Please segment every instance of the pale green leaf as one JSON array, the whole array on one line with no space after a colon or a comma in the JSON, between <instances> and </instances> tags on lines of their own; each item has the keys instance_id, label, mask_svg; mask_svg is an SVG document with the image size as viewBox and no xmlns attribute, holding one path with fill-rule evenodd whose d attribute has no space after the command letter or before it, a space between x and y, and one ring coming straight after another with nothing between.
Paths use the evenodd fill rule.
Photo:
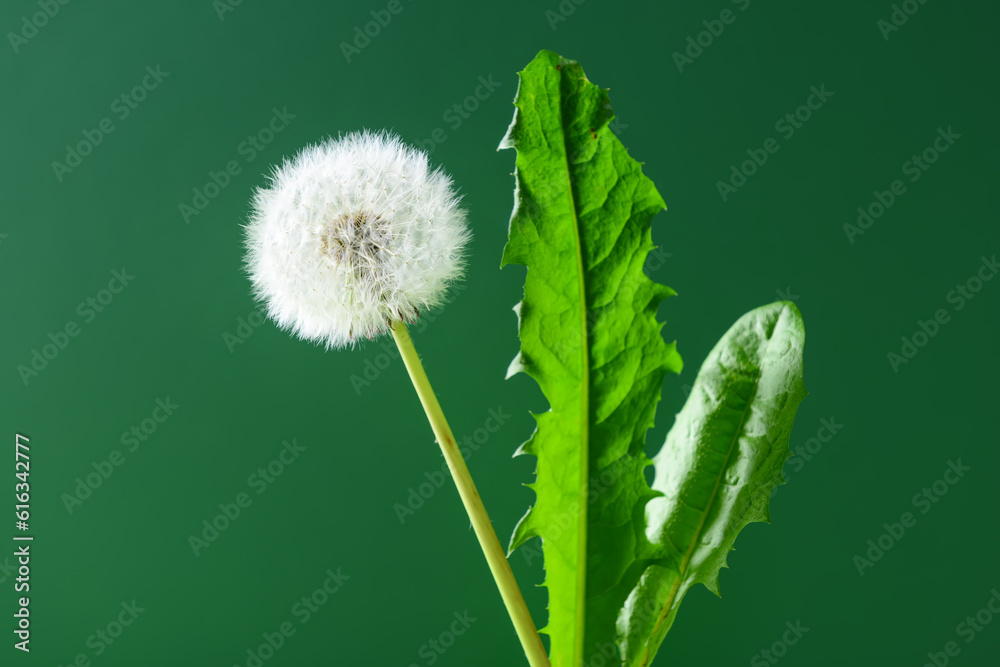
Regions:
<instances>
[{"instance_id":1,"label":"pale green leaf","mask_svg":"<svg viewBox=\"0 0 1000 667\"><path fill-rule=\"evenodd\" d=\"M635 667L648 665L672 624L684 594L698 582L719 595L718 575L741 529L751 522L769 522L769 499L776 485L783 483L782 466L790 455L788 444L796 409L806 394L803 383L804 325L795 304L782 301L753 310L737 321L709 354L659 454L654 459L656 473L653 488L661 494L646 507L647 529L652 551L638 583L633 588L618 621L624 664Z\"/></svg>"}]
</instances>

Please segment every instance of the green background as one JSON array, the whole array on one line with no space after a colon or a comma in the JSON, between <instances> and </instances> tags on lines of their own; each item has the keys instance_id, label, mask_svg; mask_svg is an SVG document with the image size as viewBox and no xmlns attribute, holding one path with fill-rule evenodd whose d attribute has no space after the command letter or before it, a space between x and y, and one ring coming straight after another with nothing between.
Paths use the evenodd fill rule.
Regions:
<instances>
[{"instance_id":1,"label":"green background","mask_svg":"<svg viewBox=\"0 0 1000 667\"><path fill-rule=\"evenodd\" d=\"M388 3L244 2L221 16L210 2L70 2L15 51L8 36L0 50L4 91L0 278L3 282L1 428L11 448L16 431L31 436L32 653L13 650L13 542L0 550L0 612L5 619L0 664L69 665L81 652L96 665L247 665L247 651L288 620L297 631L265 665L428 665L427 641L448 630L455 612L477 619L435 663L441 665L518 665L524 659L450 481L402 523L395 510L442 462L402 365L374 342L353 351L325 352L264 324L238 343L226 340L255 309L241 265L241 229L253 189L279 159L326 135L364 128L390 128L414 144L445 130L431 158L455 175L475 236L466 288L413 335L457 436L474 435L495 408L511 416L468 461L502 540L532 501L530 458L510 459L546 402L528 377L503 378L518 345L514 312L525 270L498 268L512 202L513 151L494 152L512 115L517 72L543 47L581 61L592 81L611 89L621 138L659 188L670 208L654 220L653 237L670 256L649 266L650 275L680 292L661 307L667 340L677 340L687 368L667 380L648 450L655 452L710 346L742 312L779 298L794 298L807 321L806 398L793 431L792 447L803 447L827 418L844 427L808 461L791 462L772 504L772 525L748 527L721 578L722 600L699 587L688 596L655 664L755 664L796 620L810 629L780 660L784 665L920 664L951 640L960 644L952 665L996 665L1000 618L965 643L955 628L1000 589L997 483L998 279L957 310L946 296L1000 249L997 231L996 7L990 3L929 0L886 40L876 23L893 12L890 2L562 2L528 3L409 2L348 64L340 46ZM248 490L253 503L197 557L188 540L227 503ZM907 191L853 244L842 227L898 177ZM715 184L771 136L781 148L725 202ZM886 358L941 307L951 319L896 373ZM539 625L546 615L541 562L516 553L511 560ZM908 510L917 522L861 577L853 560ZM178 209L234 158L242 171L187 224ZM115 130L60 181L51 166L108 116ZM949 126L962 137L915 183L900 170ZM27 384L17 370L72 320L81 332ZM70 514L63 498L116 449L125 462ZM133 453L119 439L167 397L180 407ZM736 19L681 71L672 57L728 7ZM304 625L292 607L322 584L328 568L351 577ZM132 600L145 610L99 657L88 639ZM822 84L834 95L788 139L774 125ZM76 311L123 267L136 278L91 322ZM911 501L959 459L972 469L924 514ZM306 450L258 495L247 481L293 439ZM111 106L157 65L170 74L123 120ZM249 161L239 146L285 107L295 118ZM500 84L457 128L443 115L476 91L481 75ZM18 33L39 5L15 0L0 8L0 29ZM2 496L12 506L13 465L9 457Z\"/></svg>"}]
</instances>

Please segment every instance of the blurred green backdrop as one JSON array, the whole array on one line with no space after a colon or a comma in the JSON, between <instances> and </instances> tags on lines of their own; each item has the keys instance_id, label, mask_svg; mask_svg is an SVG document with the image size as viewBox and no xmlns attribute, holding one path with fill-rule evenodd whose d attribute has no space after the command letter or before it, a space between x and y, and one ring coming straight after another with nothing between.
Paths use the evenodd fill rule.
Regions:
<instances>
[{"instance_id":1,"label":"blurred green backdrop","mask_svg":"<svg viewBox=\"0 0 1000 667\"><path fill-rule=\"evenodd\" d=\"M494 152L512 114L517 72L543 47L581 61L592 81L611 89L618 134L660 189L670 209L655 219L650 275L679 291L660 311L687 364L682 376L667 378L649 451L658 448L705 354L739 314L780 297L796 300L807 322L806 399L796 421L788 480L772 500L773 525L748 527L722 578L722 600L700 587L689 595L656 664L921 665L937 652L957 665L996 665L1000 631L986 604L998 586L997 434L998 281L984 281L1000 244L997 228L996 5L983 2L697 2L309 2L79 2L10 0L0 10L4 91L0 279L3 283L1 430L12 448L16 431L32 438L31 656L14 649L14 542L0 551L0 612L6 620L1 664L40 665L282 665L518 665L522 655L450 480L407 514L443 464L402 365L374 341L354 351L325 352L258 321L241 268L241 227L252 191L282 157L331 133L383 126L424 147L453 174L465 197L475 237L468 279L447 308L424 318L414 337L457 436L475 436L494 410L509 416L468 462L503 540L530 503L531 459L510 459L546 402L528 377L502 378L518 346L515 315L524 269L498 270L512 199L513 152ZM516 553L511 559L539 625L546 617L541 561ZM899 538L883 535L906 511L916 518ZM881 538L884 553L860 574L858 562ZM13 463L8 456L3 497L12 503ZM958 460L970 471L933 487ZM859 206L874 217L856 234Z\"/></svg>"}]
</instances>

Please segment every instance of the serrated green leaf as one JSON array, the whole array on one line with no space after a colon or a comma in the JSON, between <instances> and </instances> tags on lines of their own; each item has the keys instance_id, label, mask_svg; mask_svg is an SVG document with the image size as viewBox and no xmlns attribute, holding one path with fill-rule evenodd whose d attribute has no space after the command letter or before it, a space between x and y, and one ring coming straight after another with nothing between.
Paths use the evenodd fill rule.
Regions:
<instances>
[{"instance_id":1,"label":"serrated green leaf","mask_svg":"<svg viewBox=\"0 0 1000 667\"><path fill-rule=\"evenodd\" d=\"M521 349L509 372L525 371L539 383L551 410L536 416L537 430L519 451L537 456L536 504L520 522L511 541L511 551L532 537L542 537L549 602L550 657L553 667L576 667L615 655L615 621L642 568L634 560L644 545L643 507L653 497L642 472L651 463L644 452L645 433L652 424L665 373L680 370L681 360L673 344L664 343L655 315L659 303L674 292L646 277L642 267L652 246L649 221L666 204L608 126L613 115L606 91L589 82L578 63L544 50L520 74L515 116L501 147L516 148L516 198L503 262L527 265L524 298L518 307Z\"/></svg>"},{"instance_id":2,"label":"serrated green leaf","mask_svg":"<svg viewBox=\"0 0 1000 667\"><path fill-rule=\"evenodd\" d=\"M647 505L647 535L658 555L648 563L620 615L619 624L623 663L631 667L648 666L673 622L683 595L698 582L719 594L718 576L740 530L750 522L769 522L769 501L772 490L783 481L782 468L790 453L788 445L795 412L806 393L803 384L804 327L798 310L792 302L780 302L753 310L736 322L710 353L698 375L688 399L655 459L656 473L653 488L662 494Z\"/></svg>"}]
</instances>

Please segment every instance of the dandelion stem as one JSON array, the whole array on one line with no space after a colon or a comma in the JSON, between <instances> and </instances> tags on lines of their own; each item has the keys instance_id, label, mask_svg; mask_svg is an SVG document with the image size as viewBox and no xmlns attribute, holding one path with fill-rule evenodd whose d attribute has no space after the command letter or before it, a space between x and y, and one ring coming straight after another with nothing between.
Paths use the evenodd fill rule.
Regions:
<instances>
[{"instance_id":1,"label":"dandelion stem","mask_svg":"<svg viewBox=\"0 0 1000 667\"><path fill-rule=\"evenodd\" d=\"M508 561L439 403L428 379L405 325L402 321L396 321L391 328L403 360L444 456L485 556L531 667L550 667L545 650Z\"/></svg>"}]
</instances>

